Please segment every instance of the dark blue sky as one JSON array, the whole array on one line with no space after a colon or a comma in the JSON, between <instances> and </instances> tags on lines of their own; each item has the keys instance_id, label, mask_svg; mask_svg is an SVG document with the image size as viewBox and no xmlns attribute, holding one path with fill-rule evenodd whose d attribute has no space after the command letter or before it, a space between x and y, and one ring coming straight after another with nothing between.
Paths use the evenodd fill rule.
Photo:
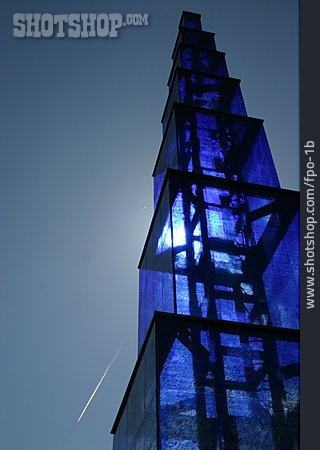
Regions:
<instances>
[{"instance_id":1,"label":"dark blue sky","mask_svg":"<svg viewBox=\"0 0 320 450\"><path fill-rule=\"evenodd\" d=\"M170 59L181 11L185 9L202 13L203 29L215 32L218 49L225 52L230 75L242 79L242 90L249 115L265 119L265 127L282 186L298 189L298 0L275 0L149 1L55 0L3 0L1 18L1 124L0 197L1 251L0 315L1 371L0 448L4 450L99 450L111 448L110 430L136 358L137 335L138 281L137 265L152 215L152 171L161 140L160 120L167 95L166 83L171 63ZM125 27L116 39L13 39L12 34L12 15L17 12L50 13L54 14L90 12L149 13L149 27ZM80 424L76 423L79 414L110 360L121 344L123 348Z\"/></svg>"}]
</instances>

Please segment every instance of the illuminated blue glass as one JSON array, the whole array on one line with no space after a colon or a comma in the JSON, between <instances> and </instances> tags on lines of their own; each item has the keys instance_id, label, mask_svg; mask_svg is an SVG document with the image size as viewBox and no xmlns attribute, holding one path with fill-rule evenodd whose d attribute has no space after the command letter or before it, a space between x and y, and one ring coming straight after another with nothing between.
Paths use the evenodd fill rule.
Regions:
<instances>
[{"instance_id":1,"label":"illuminated blue glass","mask_svg":"<svg viewBox=\"0 0 320 450\"><path fill-rule=\"evenodd\" d=\"M267 335L262 336L250 335L250 331L227 332L208 324L201 324L194 321L171 319L159 319L159 351L161 364L160 381L160 427L161 449L173 448L244 449L267 450L275 448L292 450L298 446L297 436L299 413L299 344ZM170 349L166 346L170 341Z\"/></svg>"},{"instance_id":2,"label":"illuminated blue glass","mask_svg":"<svg viewBox=\"0 0 320 450\"><path fill-rule=\"evenodd\" d=\"M299 228L298 195L279 191L265 192L255 187L240 188L236 182L231 182L228 189L216 186L214 178L208 177L201 182L190 176L176 174L170 174L164 198L157 207L163 212L155 214L157 218L146 247L147 255L155 254L155 260L162 258L165 263L157 263L154 270L152 257L148 262L144 256L141 268L140 315L145 317L144 328L139 334L141 345L154 310L247 323L298 329L299 325Z\"/></svg>"},{"instance_id":3,"label":"illuminated blue glass","mask_svg":"<svg viewBox=\"0 0 320 450\"><path fill-rule=\"evenodd\" d=\"M173 77L177 69L178 68L187 69L214 75L218 75L228 77L228 71L225 59L225 54L222 52L206 50L193 47L189 47L183 44L179 44L170 74L169 76L168 85L171 86Z\"/></svg>"},{"instance_id":4,"label":"illuminated blue glass","mask_svg":"<svg viewBox=\"0 0 320 450\"><path fill-rule=\"evenodd\" d=\"M217 111L199 112L184 105L174 104L174 105L160 149L154 172L154 201L156 206L167 168L173 168L185 171L259 184L268 186L279 187L279 182L268 143L261 120L235 115L225 115Z\"/></svg>"},{"instance_id":5,"label":"illuminated blue glass","mask_svg":"<svg viewBox=\"0 0 320 450\"><path fill-rule=\"evenodd\" d=\"M173 59L174 59L178 51L179 44L183 44L189 46L195 47L206 50L216 51L215 39L214 38L214 33L207 32L194 28L190 28L180 27L173 53Z\"/></svg>"},{"instance_id":6,"label":"illuminated blue glass","mask_svg":"<svg viewBox=\"0 0 320 450\"><path fill-rule=\"evenodd\" d=\"M270 450L275 448L293 450L298 447L297 433L299 425L299 345L297 336L290 337L283 333L275 335L269 330L264 333L257 329L253 330L225 328L224 324L205 322L173 315L161 315L156 317L136 370L127 391L115 428L114 450L133 449L206 448ZM156 396L156 385L159 390Z\"/></svg>"},{"instance_id":7,"label":"illuminated blue glass","mask_svg":"<svg viewBox=\"0 0 320 450\"><path fill-rule=\"evenodd\" d=\"M154 171L154 196L155 212L139 265L139 357L114 426L114 450L210 449L215 450L294 450L298 449L299 405L299 246L299 193L281 190L263 125L261 120L248 117L237 78L229 78L224 52L217 52L213 34L202 31L200 15L183 11L172 58L173 62L168 84L170 89L162 120L164 134Z\"/></svg>"},{"instance_id":8,"label":"illuminated blue glass","mask_svg":"<svg viewBox=\"0 0 320 450\"><path fill-rule=\"evenodd\" d=\"M153 232L150 236L141 261L139 273L139 312L138 335L138 345L139 351L141 347L155 311L163 311L174 312L174 286L173 282L172 249L172 239L171 222L169 214L169 193L167 188L162 195L162 204L158 211L153 224Z\"/></svg>"},{"instance_id":9,"label":"illuminated blue glass","mask_svg":"<svg viewBox=\"0 0 320 450\"><path fill-rule=\"evenodd\" d=\"M243 192L219 189L209 188L205 186L199 186L197 192L190 195L191 190L187 184L179 190L172 205L174 267L176 286L177 312L182 313L242 322L295 328L299 327L299 275L298 198L292 199L265 198L261 195L247 195ZM214 288L214 283L228 287L228 292ZM260 266L255 260L260 257L263 261ZM288 249L289 242L293 250L292 254ZM187 236L186 242L181 240L181 236ZM194 210L191 221L189 211ZM259 227L253 227L259 219ZM262 207L261 217L257 213ZM279 212L273 210L276 204ZM284 238L278 238L282 233ZM278 215L281 210L282 218Z\"/></svg>"},{"instance_id":10,"label":"illuminated blue glass","mask_svg":"<svg viewBox=\"0 0 320 450\"><path fill-rule=\"evenodd\" d=\"M203 75L198 73L180 69L177 69L170 85L170 91L162 119L163 131L166 129L171 111L173 102L178 102L207 109L247 116L246 110L239 85L239 80L225 77Z\"/></svg>"},{"instance_id":11,"label":"illuminated blue glass","mask_svg":"<svg viewBox=\"0 0 320 450\"><path fill-rule=\"evenodd\" d=\"M219 75L224 76L228 76L228 70L226 65L224 53L220 52L216 52L208 51L200 49L189 48L185 46L180 46L180 50L181 54L179 63L182 68L194 70L201 72Z\"/></svg>"}]
</instances>

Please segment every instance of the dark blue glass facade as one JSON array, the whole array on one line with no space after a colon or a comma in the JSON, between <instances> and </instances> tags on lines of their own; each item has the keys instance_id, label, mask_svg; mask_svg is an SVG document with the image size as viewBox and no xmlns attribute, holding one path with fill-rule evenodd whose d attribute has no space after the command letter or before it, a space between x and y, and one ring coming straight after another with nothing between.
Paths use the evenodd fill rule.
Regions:
<instances>
[{"instance_id":1,"label":"dark blue glass facade","mask_svg":"<svg viewBox=\"0 0 320 450\"><path fill-rule=\"evenodd\" d=\"M297 192L281 190L262 121L248 116L240 89L240 80L229 77L224 53L217 51L213 34L202 31L200 15L183 11L172 56L173 64L168 83L169 93L162 119L163 138L153 173L155 211L139 265L139 357L113 428L115 450L130 449L298 450L299 384L299 196Z\"/></svg>"}]
</instances>

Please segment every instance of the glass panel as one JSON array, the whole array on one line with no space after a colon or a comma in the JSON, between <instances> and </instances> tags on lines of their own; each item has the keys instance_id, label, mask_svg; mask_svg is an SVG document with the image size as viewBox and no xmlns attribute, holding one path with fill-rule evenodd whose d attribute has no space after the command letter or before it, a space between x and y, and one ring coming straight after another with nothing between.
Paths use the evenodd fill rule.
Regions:
<instances>
[{"instance_id":1,"label":"glass panel","mask_svg":"<svg viewBox=\"0 0 320 450\"><path fill-rule=\"evenodd\" d=\"M193 321L160 318L159 323L160 397L160 421L161 449L180 449L245 450L249 449L262 450L279 449L293 450L298 448L299 394L299 344L265 334L260 336L249 331L228 331L222 328Z\"/></svg>"},{"instance_id":2,"label":"glass panel","mask_svg":"<svg viewBox=\"0 0 320 450\"><path fill-rule=\"evenodd\" d=\"M265 325L293 328L299 328L299 241L298 196L281 194L267 195L254 190L238 187L236 183L230 184L230 189L215 187L213 181L206 184L176 175L171 177L174 268L175 272L177 313L183 314Z\"/></svg>"},{"instance_id":3,"label":"glass panel","mask_svg":"<svg viewBox=\"0 0 320 450\"><path fill-rule=\"evenodd\" d=\"M114 436L113 446L113 450L156 450L157 448L156 392L156 388L155 357L156 353L155 346L155 333L153 328L146 346L139 366L129 393L125 407L122 414Z\"/></svg>"},{"instance_id":4,"label":"glass panel","mask_svg":"<svg viewBox=\"0 0 320 450\"><path fill-rule=\"evenodd\" d=\"M222 52L214 51L210 51L203 49L199 49L190 47L180 44L177 51L170 74L168 84L171 85L174 73L177 67L198 71L214 75L219 75L228 77L228 72L225 60L225 54Z\"/></svg>"},{"instance_id":5,"label":"glass panel","mask_svg":"<svg viewBox=\"0 0 320 450\"><path fill-rule=\"evenodd\" d=\"M175 116L174 113L171 117L170 123L165 133L159 152L159 158L156 165L156 170L154 176L154 207L156 207L158 200L162 187L166 172L167 168L169 167L174 169L178 169L178 163L177 140L175 120Z\"/></svg>"},{"instance_id":6,"label":"glass panel","mask_svg":"<svg viewBox=\"0 0 320 450\"><path fill-rule=\"evenodd\" d=\"M164 136L154 174L155 202L158 198L158 194L167 168L176 168L185 171L260 184L268 186L279 187L279 182L268 143L261 120L233 115L227 115L212 111L205 113L183 105L175 104L174 109L169 121L168 130Z\"/></svg>"},{"instance_id":7,"label":"glass panel","mask_svg":"<svg viewBox=\"0 0 320 450\"><path fill-rule=\"evenodd\" d=\"M165 130L167 125L173 102L178 102L212 110L217 110L223 112L227 112L246 116L247 115L238 80L227 78L210 77L182 70L178 70L173 81L163 117L163 130Z\"/></svg>"},{"instance_id":8,"label":"glass panel","mask_svg":"<svg viewBox=\"0 0 320 450\"><path fill-rule=\"evenodd\" d=\"M175 47L175 50L177 50L177 45L181 43L185 45L199 47L207 50L216 51L216 47L214 37L214 33L207 32L199 30L193 29L184 28L180 28ZM175 51L173 56L175 58Z\"/></svg>"},{"instance_id":9,"label":"glass panel","mask_svg":"<svg viewBox=\"0 0 320 450\"><path fill-rule=\"evenodd\" d=\"M242 179L247 182L278 187L280 187L270 148L267 139L264 128L262 126L252 146L252 151L248 155L247 159L242 168Z\"/></svg>"},{"instance_id":10,"label":"glass panel","mask_svg":"<svg viewBox=\"0 0 320 450\"><path fill-rule=\"evenodd\" d=\"M140 350L153 316L155 310L173 312L174 306L173 270L171 225L169 203L169 197L168 188L166 188L159 209L157 210L150 237L147 242L143 257L140 265L139 278L139 309L138 346Z\"/></svg>"}]
</instances>

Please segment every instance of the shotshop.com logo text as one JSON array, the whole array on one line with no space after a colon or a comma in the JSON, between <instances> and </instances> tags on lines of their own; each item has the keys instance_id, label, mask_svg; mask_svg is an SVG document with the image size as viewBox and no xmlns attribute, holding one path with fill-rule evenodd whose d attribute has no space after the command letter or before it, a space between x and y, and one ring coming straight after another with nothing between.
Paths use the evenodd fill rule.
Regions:
<instances>
[{"instance_id":1,"label":"shotshop.com logo text","mask_svg":"<svg viewBox=\"0 0 320 450\"><path fill-rule=\"evenodd\" d=\"M124 16L120 13L104 14L84 13L78 14L74 13L70 14L62 14L58 15L33 13L15 13L13 16L13 36L19 38L39 38L44 37L46 38L53 37L63 38L67 36L71 38L91 38L96 37L105 38L107 37L114 38L118 36L118 30L125 26L144 26L148 25L148 14L128 14Z\"/></svg>"}]
</instances>

